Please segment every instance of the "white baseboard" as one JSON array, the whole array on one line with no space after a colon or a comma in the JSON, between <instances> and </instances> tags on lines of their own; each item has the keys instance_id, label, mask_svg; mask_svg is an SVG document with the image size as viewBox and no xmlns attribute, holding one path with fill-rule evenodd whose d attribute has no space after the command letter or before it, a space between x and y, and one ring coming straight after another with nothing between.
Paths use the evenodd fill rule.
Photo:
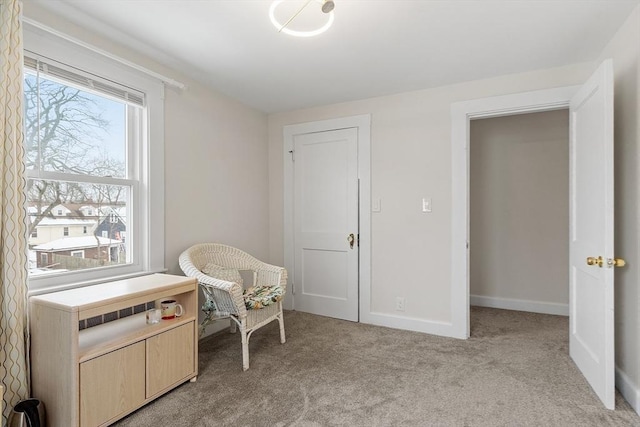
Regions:
<instances>
[{"instance_id":1,"label":"white baseboard","mask_svg":"<svg viewBox=\"0 0 640 427\"><path fill-rule=\"evenodd\" d=\"M569 315L569 305L567 304L556 303L537 301L513 299L481 296L475 295L470 295L470 301L471 305L486 307L520 311L567 316Z\"/></svg>"},{"instance_id":2,"label":"white baseboard","mask_svg":"<svg viewBox=\"0 0 640 427\"><path fill-rule=\"evenodd\" d=\"M365 314L361 312L360 322L380 326L426 333L441 336L465 339L464 332L455 328L452 323L448 322L420 319L391 314L374 312ZM471 295L470 298L471 305L503 309L558 315L569 316L569 305L565 304L544 302L523 300L478 296Z\"/></svg>"},{"instance_id":3,"label":"white baseboard","mask_svg":"<svg viewBox=\"0 0 640 427\"><path fill-rule=\"evenodd\" d=\"M433 321L383 313L376 313L375 312L365 314L361 313L360 322L379 326L425 333L435 335L455 338L466 339L466 336L461 336L457 330L453 326L450 322Z\"/></svg>"},{"instance_id":4,"label":"white baseboard","mask_svg":"<svg viewBox=\"0 0 640 427\"><path fill-rule=\"evenodd\" d=\"M636 413L640 414L640 390L633 382L621 369L616 366L615 373L615 383L616 387L625 399L636 412Z\"/></svg>"}]
</instances>

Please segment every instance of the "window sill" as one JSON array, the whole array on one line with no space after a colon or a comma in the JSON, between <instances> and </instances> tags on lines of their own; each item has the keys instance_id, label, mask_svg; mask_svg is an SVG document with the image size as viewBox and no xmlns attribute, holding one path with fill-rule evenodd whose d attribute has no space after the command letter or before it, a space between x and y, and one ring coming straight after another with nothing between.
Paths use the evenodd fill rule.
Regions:
<instances>
[{"instance_id":1,"label":"window sill","mask_svg":"<svg viewBox=\"0 0 640 427\"><path fill-rule=\"evenodd\" d=\"M83 287L114 281L121 280L153 274L158 273L166 273L168 269L164 268L163 269L149 270L109 277L105 277L98 279L53 286L46 287L30 290L27 292L28 297L45 294Z\"/></svg>"}]
</instances>

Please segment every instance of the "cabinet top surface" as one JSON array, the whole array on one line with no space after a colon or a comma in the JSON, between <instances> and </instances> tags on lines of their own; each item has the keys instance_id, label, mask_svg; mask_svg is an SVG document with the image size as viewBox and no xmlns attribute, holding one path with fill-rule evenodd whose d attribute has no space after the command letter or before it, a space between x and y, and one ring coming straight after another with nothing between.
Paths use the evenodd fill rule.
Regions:
<instances>
[{"instance_id":1,"label":"cabinet top surface","mask_svg":"<svg viewBox=\"0 0 640 427\"><path fill-rule=\"evenodd\" d=\"M68 311L74 311L97 304L103 304L107 302L114 302L138 296L154 294L175 287L193 284L196 291L196 279L188 277L158 273L144 276L110 282L36 296L30 298L31 303L57 306Z\"/></svg>"}]
</instances>

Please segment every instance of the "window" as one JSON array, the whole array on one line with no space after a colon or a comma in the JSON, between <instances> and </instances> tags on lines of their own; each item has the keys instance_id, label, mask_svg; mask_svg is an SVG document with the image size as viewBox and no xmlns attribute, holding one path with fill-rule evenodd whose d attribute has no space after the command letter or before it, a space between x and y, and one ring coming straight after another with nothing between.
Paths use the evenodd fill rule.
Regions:
<instances>
[{"instance_id":1,"label":"window","mask_svg":"<svg viewBox=\"0 0 640 427\"><path fill-rule=\"evenodd\" d=\"M37 227L33 229L31 233L31 237L33 238L37 238L38 236L38 234Z\"/></svg>"},{"instance_id":2,"label":"window","mask_svg":"<svg viewBox=\"0 0 640 427\"><path fill-rule=\"evenodd\" d=\"M102 230L101 235L101 237L106 238L110 237L109 236L108 231L106 230Z\"/></svg>"},{"instance_id":3,"label":"window","mask_svg":"<svg viewBox=\"0 0 640 427\"><path fill-rule=\"evenodd\" d=\"M71 257L82 258L84 258L84 250L79 250L75 251L71 251L71 254L70 252Z\"/></svg>"},{"instance_id":4,"label":"window","mask_svg":"<svg viewBox=\"0 0 640 427\"><path fill-rule=\"evenodd\" d=\"M125 212L130 209L130 197L138 181L132 177L133 168L126 167L130 155L140 144L136 130L142 127L141 121L144 98L144 94L124 92L113 95L121 88L109 87L106 83L91 80L75 70L71 71L50 60L45 62L25 56L26 71L24 82L26 164L30 178L28 182L28 203L45 213L56 206L60 201L70 204L90 203L104 210L120 209ZM57 263L51 269L54 274L57 267L64 272L95 268L95 259L85 262ZM101 266L113 265L112 257L98 250L97 259ZM35 229L45 217L43 213L31 217L30 228ZM125 247L124 256L116 261L126 263L131 262L130 251ZM70 226L63 226L63 237L70 237ZM93 244L98 248L106 242L83 242L82 245ZM58 218L63 216L65 208L56 208ZM65 242L55 242L51 246L66 247ZM54 218L52 222L70 220ZM87 227L83 226L83 234L87 234ZM115 215L111 213L110 218L112 223Z\"/></svg>"},{"instance_id":5,"label":"window","mask_svg":"<svg viewBox=\"0 0 640 427\"><path fill-rule=\"evenodd\" d=\"M25 139L30 235L42 224L53 230L64 221L63 236L47 238L46 233L42 233L38 246L53 248L55 261L50 263L46 253L31 254L29 287L35 289L57 286L71 287L106 280L112 277L164 270L164 196L163 87L160 81L92 50L85 44L25 22L25 62L24 97ZM118 231L125 231L130 238L126 242L113 239L102 240L103 229L108 229L113 211L118 215ZM96 259L84 262L84 251L74 250L80 245L98 254ZM90 206L88 218L80 211L80 206Z\"/></svg>"}]
</instances>

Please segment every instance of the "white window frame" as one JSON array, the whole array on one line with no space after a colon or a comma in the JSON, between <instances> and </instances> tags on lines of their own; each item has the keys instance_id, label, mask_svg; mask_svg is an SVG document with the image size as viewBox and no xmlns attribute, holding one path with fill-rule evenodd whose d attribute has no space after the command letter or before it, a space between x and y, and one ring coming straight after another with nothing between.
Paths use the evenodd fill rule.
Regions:
<instances>
[{"instance_id":1,"label":"white window frame","mask_svg":"<svg viewBox=\"0 0 640 427\"><path fill-rule=\"evenodd\" d=\"M80 254L79 258L84 258L85 251L83 250L75 250L70 252L70 256L74 257L75 256L78 254Z\"/></svg>"},{"instance_id":2,"label":"white window frame","mask_svg":"<svg viewBox=\"0 0 640 427\"><path fill-rule=\"evenodd\" d=\"M127 222L131 229L128 235L131 241L132 255L131 263L119 265L30 277L29 282L30 293L44 289L48 291L82 286L144 274L165 271L164 262L164 86L162 81L79 44L25 22L24 27L24 48L29 54L51 59L83 71L104 77L145 93L146 107L143 111L142 128L131 130L140 133L142 143L136 153L130 152L130 164L137 168L137 186L134 190L129 205L131 212L126 212L129 218Z\"/></svg>"}]
</instances>

